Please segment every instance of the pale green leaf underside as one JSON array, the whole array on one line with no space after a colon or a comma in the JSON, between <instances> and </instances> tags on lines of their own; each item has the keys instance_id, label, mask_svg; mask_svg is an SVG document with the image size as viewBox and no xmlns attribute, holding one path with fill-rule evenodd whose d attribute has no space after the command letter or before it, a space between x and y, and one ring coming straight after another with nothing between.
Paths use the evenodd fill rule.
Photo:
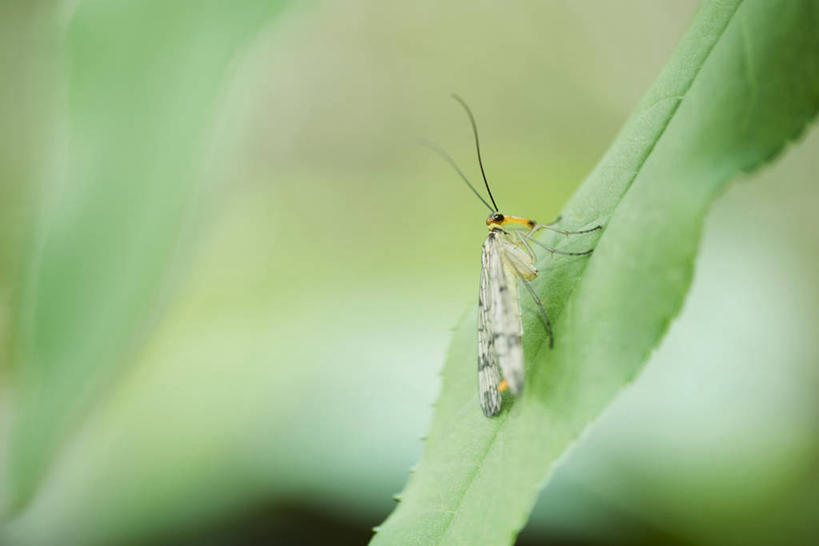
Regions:
<instances>
[{"instance_id":1,"label":"pale green leaf underside","mask_svg":"<svg viewBox=\"0 0 819 546\"><path fill-rule=\"evenodd\" d=\"M813 0L738 0L705 2L663 72L636 109L615 142L564 210L564 224L573 228L604 224L603 235L568 241L553 236L551 243L579 250L597 244L591 259L561 257L542 259L536 288L546 302L555 327L555 349L546 348L544 333L531 312L524 314L528 381L522 397L509 403L497 419L485 419L480 411L476 390L476 322L474 309L467 314L455 332L443 376L443 388L420 465L410 481L397 508L373 537L376 544L509 544L524 525L538 493L559 457L584 429L638 373L681 306L689 286L702 227L709 205L738 173L750 171L772 158L811 121L819 104L819 10ZM512 214L533 214L537 211L503 211Z\"/></svg>"}]
</instances>

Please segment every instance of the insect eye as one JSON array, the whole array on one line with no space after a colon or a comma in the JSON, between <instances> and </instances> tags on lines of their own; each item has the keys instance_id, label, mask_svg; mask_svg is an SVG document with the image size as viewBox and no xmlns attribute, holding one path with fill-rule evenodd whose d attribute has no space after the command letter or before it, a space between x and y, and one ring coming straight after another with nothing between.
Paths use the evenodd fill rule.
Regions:
<instances>
[{"instance_id":1,"label":"insect eye","mask_svg":"<svg viewBox=\"0 0 819 546\"><path fill-rule=\"evenodd\" d=\"M504 219L504 218L503 214L496 212L490 215L486 220L486 224L489 225L497 223L502 223Z\"/></svg>"}]
</instances>

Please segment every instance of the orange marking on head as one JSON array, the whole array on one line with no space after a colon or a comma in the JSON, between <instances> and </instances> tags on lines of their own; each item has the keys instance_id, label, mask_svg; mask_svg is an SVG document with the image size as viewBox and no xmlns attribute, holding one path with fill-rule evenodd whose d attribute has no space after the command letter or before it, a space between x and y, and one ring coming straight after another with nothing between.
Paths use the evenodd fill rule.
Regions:
<instances>
[{"instance_id":1,"label":"orange marking on head","mask_svg":"<svg viewBox=\"0 0 819 546\"><path fill-rule=\"evenodd\" d=\"M503 379L500 383L498 387L498 391L502 393L502 392L506 391L509 387L508 383L506 379Z\"/></svg>"}]
</instances>

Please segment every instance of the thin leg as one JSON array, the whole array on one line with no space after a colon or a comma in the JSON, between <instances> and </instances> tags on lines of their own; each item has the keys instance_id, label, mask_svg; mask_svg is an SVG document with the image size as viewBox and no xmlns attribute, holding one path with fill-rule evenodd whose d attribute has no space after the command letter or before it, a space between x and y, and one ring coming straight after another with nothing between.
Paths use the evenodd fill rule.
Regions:
<instances>
[{"instance_id":1,"label":"thin leg","mask_svg":"<svg viewBox=\"0 0 819 546\"><path fill-rule=\"evenodd\" d=\"M584 230L574 231L570 231L558 229L550 226L551 224L548 225L538 224L529 232L529 236L533 235L540 229L544 229L563 234L568 236L569 235L590 233L591 232L602 229L602 225L598 225L592 228Z\"/></svg>"},{"instance_id":2,"label":"thin leg","mask_svg":"<svg viewBox=\"0 0 819 546\"><path fill-rule=\"evenodd\" d=\"M537 256L520 231L512 231L525 248L533 261L537 261Z\"/></svg>"},{"instance_id":3,"label":"thin leg","mask_svg":"<svg viewBox=\"0 0 819 546\"><path fill-rule=\"evenodd\" d=\"M561 251L551 247L549 247L537 240L527 235L525 236L528 241L533 243L537 245L546 250L552 254L566 255L571 256L579 256L588 255L592 253L594 249L593 248L586 251L580 252L569 252Z\"/></svg>"},{"instance_id":4,"label":"thin leg","mask_svg":"<svg viewBox=\"0 0 819 546\"><path fill-rule=\"evenodd\" d=\"M547 333L549 337L549 345L550 349L553 348L554 340L551 322L540 299L535 292L528 281L519 272L516 267L515 270L519 279L529 293L532 298L533 299L544 322Z\"/></svg>"}]
</instances>

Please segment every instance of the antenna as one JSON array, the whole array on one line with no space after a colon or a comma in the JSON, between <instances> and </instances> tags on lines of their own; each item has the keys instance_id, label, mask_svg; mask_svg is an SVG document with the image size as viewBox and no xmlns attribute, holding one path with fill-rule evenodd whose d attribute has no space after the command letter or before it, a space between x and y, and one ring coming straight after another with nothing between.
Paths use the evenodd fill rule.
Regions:
<instances>
[{"instance_id":1,"label":"antenna","mask_svg":"<svg viewBox=\"0 0 819 546\"><path fill-rule=\"evenodd\" d=\"M480 151L478 132L474 117L469 107L463 99L457 94L453 93L451 96L463 106L469 118L474 134L478 159L481 172L484 182L495 212L497 212L498 208L492 195L485 173Z\"/></svg>"},{"instance_id":2,"label":"antenna","mask_svg":"<svg viewBox=\"0 0 819 546\"><path fill-rule=\"evenodd\" d=\"M422 138L420 144L436 152L453 167L470 189L490 211L494 212L496 211L479 193L473 185L472 185L451 156L444 150L435 144Z\"/></svg>"}]
</instances>

